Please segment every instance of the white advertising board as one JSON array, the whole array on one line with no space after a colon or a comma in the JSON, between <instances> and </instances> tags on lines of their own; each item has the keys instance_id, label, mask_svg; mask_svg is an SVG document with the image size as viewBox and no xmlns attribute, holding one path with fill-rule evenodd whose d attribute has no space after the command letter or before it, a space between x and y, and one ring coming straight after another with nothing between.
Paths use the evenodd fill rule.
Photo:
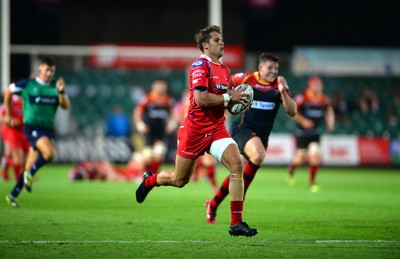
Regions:
<instances>
[{"instance_id":1,"label":"white advertising board","mask_svg":"<svg viewBox=\"0 0 400 259\"><path fill-rule=\"evenodd\" d=\"M328 165L345 165L354 166L359 164L358 138L357 136L341 135L323 135L321 138L321 150L322 154L323 164Z\"/></svg>"},{"instance_id":2,"label":"white advertising board","mask_svg":"<svg viewBox=\"0 0 400 259\"><path fill-rule=\"evenodd\" d=\"M270 134L269 142L266 157L263 164L270 165L279 165L290 164L294 154L295 150L295 142L293 136L289 134Z\"/></svg>"}]
</instances>

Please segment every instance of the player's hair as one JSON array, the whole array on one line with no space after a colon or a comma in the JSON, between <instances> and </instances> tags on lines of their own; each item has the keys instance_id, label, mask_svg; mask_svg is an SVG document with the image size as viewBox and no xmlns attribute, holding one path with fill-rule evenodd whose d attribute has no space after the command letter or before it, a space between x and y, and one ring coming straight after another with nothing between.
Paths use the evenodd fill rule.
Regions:
<instances>
[{"instance_id":1,"label":"player's hair","mask_svg":"<svg viewBox=\"0 0 400 259\"><path fill-rule=\"evenodd\" d=\"M259 63L263 63L267 61L277 62L278 64L279 60L279 57L273 54L269 53L261 53L259 57Z\"/></svg>"},{"instance_id":2,"label":"player's hair","mask_svg":"<svg viewBox=\"0 0 400 259\"><path fill-rule=\"evenodd\" d=\"M209 42L211 38L211 34L212 32L216 32L221 34L221 30L220 26L215 25L211 25L207 27L200 30L195 34L194 38L196 42L198 47L202 52L204 51L202 43L205 42Z\"/></svg>"},{"instance_id":3,"label":"player's hair","mask_svg":"<svg viewBox=\"0 0 400 259\"><path fill-rule=\"evenodd\" d=\"M55 63L53 59L49 57L45 57L41 58L40 64L44 64L49 66L50 67L55 66Z\"/></svg>"}]
</instances>

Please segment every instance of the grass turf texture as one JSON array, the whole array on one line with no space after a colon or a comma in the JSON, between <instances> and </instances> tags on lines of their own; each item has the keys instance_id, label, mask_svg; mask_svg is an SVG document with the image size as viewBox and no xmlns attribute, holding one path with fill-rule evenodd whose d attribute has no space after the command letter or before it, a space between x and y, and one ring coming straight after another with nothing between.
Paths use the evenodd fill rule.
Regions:
<instances>
[{"instance_id":1,"label":"grass turf texture","mask_svg":"<svg viewBox=\"0 0 400 259\"><path fill-rule=\"evenodd\" d=\"M34 182L32 193L22 192L18 199L20 209L12 209L3 199L14 184L1 182L0 225L0 258L11 258L152 258L320 258L400 258L400 173L395 170L354 168L348 169L321 168L318 179L321 189L319 193L310 193L307 188L308 174L305 168L299 168L296 175L297 181L295 186L289 187L285 182L286 168L261 168L247 195L243 216L250 226L258 228L259 234L252 238L228 236L229 219L229 198L224 201L218 210L217 225L206 225L204 201L213 196L210 185L206 181L192 182L182 189L163 187L154 189L143 204L137 204L134 196L138 183L92 182L69 182L67 173L71 166L65 165L46 165L38 174L39 180ZM226 169L218 168L219 184L227 173Z\"/></svg>"}]
</instances>

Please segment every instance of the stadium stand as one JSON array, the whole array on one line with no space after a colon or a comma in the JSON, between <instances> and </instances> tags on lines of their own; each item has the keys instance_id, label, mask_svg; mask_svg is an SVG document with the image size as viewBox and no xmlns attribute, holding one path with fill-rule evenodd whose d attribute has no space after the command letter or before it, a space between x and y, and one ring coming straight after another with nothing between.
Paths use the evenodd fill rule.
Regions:
<instances>
[{"instance_id":1,"label":"stadium stand","mask_svg":"<svg viewBox=\"0 0 400 259\"><path fill-rule=\"evenodd\" d=\"M181 93L186 86L186 72L181 70L169 70L165 71L149 70L116 70L86 69L79 73L74 73L70 71L59 72L65 77L73 104L73 114L78 123L78 130L82 130L104 119L114 104L119 103L123 108L124 112L130 114L136 102L132 92L133 86L147 91L152 80L162 77L166 79L170 85L171 93L174 98L179 99ZM348 121L338 121L333 134L350 134L370 136L383 136L391 138L400 137L400 125L389 124L387 112L394 105L393 96L400 91L400 77L322 77L324 84L324 90L328 96L332 97L336 91L341 91L347 103ZM373 114L362 114L358 105L358 98L364 86L368 86L377 94L380 105L379 110ZM294 121L285 119L286 115L282 109L277 116L273 132L292 132L295 126ZM289 75L285 75L294 95L302 91L306 85L307 77L297 77Z\"/></svg>"}]
</instances>

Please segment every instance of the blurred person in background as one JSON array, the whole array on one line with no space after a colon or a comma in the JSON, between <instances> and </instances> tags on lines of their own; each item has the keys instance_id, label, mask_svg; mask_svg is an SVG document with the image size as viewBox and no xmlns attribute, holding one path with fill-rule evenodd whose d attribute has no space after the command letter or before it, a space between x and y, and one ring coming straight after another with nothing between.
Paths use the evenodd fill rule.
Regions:
<instances>
[{"instance_id":1,"label":"blurred person in background","mask_svg":"<svg viewBox=\"0 0 400 259\"><path fill-rule=\"evenodd\" d=\"M371 113L377 113L379 110L379 101L377 95L367 86L363 88L362 93L359 99L359 105L361 112L365 115L367 115Z\"/></svg>"},{"instance_id":2,"label":"blurred person in background","mask_svg":"<svg viewBox=\"0 0 400 259\"><path fill-rule=\"evenodd\" d=\"M133 152L126 166L125 170L125 174L128 178L129 179L137 182L140 183L142 179L143 173L144 172L146 168L145 159L143 158L143 154L140 152L134 151L136 152Z\"/></svg>"},{"instance_id":3,"label":"blurred person in background","mask_svg":"<svg viewBox=\"0 0 400 259\"><path fill-rule=\"evenodd\" d=\"M192 179L194 182L201 178L205 176L205 179L210 183L213 193L215 194L218 192L219 188L217 181L216 173L217 171L217 162L214 157L207 153L203 154L205 155L200 156L198 160L192 176Z\"/></svg>"},{"instance_id":4,"label":"blurred person in background","mask_svg":"<svg viewBox=\"0 0 400 259\"><path fill-rule=\"evenodd\" d=\"M291 117L295 116L297 111L296 104L291 97L290 90L284 77L278 76L279 68L279 58L273 54L267 53L262 53L259 57L259 63L257 71L234 74L231 79L232 86L234 87L245 83L253 87L254 95L254 99L250 109L233 119L230 131L239 148L245 162L244 169L244 197L258 170L261 166L265 158L269 137L273 127L277 112L282 104L287 114ZM216 211L220 204L230 192L229 187L230 178L226 177L214 198L206 201L206 222L210 224L216 223Z\"/></svg>"},{"instance_id":5,"label":"blurred person in background","mask_svg":"<svg viewBox=\"0 0 400 259\"><path fill-rule=\"evenodd\" d=\"M141 181L142 174L145 169L144 158L140 152L133 152L126 166L119 165L115 165L110 162L106 161L95 161L89 160L81 162L76 164L69 170L68 174L70 181L94 181L98 180L105 181Z\"/></svg>"},{"instance_id":6,"label":"blurred person in background","mask_svg":"<svg viewBox=\"0 0 400 259\"><path fill-rule=\"evenodd\" d=\"M56 82L52 82L56 70L56 66L53 60L47 57L42 59L38 68L38 76L33 79L29 78L13 83L5 90L4 97L4 102L6 109L4 117L4 123L11 125L15 123L11 115L11 102L13 94L22 96L23 102L23 113L24 133L30 144L30 148L26 162L25 169L20 175L16 184L10 193L6 196L6 200L12 207L17 208L18 204L15 199L24 187L28 192L32 191L33 178L39 169L47 163L52 161L56 154L56 150L52 140L54 137L54 125L56 113L58 106L67 109L71 106L69 99L65 93L65 83L63 78L59 78Z\"/></svg>"},{"instance_id":7,"label":"blurred person in background","mask_svg":"<svg viewBox=\"0 0 400 259\"><path fill-rule=\"evenodd\" d=\"M7 156L5 156L5 169L3 172L3 179L8 180L8 167L11 165L13 168L15 180L18 181L18 177L20 172L24 169L26 157L28 153L29 149L29 143L24 135L23 128L23 107L22 98L16 95L12 95L10 106L10 113L11 119L9 125L5 121L5 116L6 108L4 104L2 106L0 110L1 115L2 131L4 135L5 139L5 149Z\"/></svg>"},{"instance_id":8,"label":"blurred person in background","mask_svg":"<svg viewBox=\"0 0 400 259\"><path fill-rule=\"evenodd\" d=\"M141 100L135 108L133 114L133 119L137 130L142 136L144 140L144 145L142 153L146 163L146 171L158 171L164 161L167 150L166 134L172 134L176 127L175 122L172 117L173 117L174 100L168 93L168 86L166 80L156 80L152 83L150 92Z\"/></svg>"},{"instance_id":9,"label":"blurred person in background","mask_svg":"<svg viewBox=\"0 0 400 259\"><path fill-rule=\"evenodd\" d=\"M0 172L2 176L3 181L8 181L9 179L9 171L10 165L11 167L13 163L10 148L9 137L10 127L3 122L3 120L5 112L5 108L4 104L2 104L0 113L1 119L1 128L2 150L2 154L0 163Z\"/></svg>"},{"instance_id":10,"label":"blurred person in background","mask_svg":"<svg viewBox=\"0 0 400 259\"><path fill-rule=\"evenodd\" d=\"M225 125L225 105L229 102L247 104L247 96L241 92L245 89L237 91L229 90L230 70L219 61L224 53L224 44L220 26L211 25L198 31L194 37L198 47L203 54L192 63L189 72L189 87L190 103L187 115L180 126L177 139L178 143L174 171L167 170L159 172L145 172L142 182L136 191L136 199L138 203L142 203L153 188L157 186L170 186L182 188L190 181L198 158L206 152L208 152L225 166L230 173L230 182L229 187L231 198L230 210L231 214L231 223L228 231L231 236L252 236L258 233L257 229L250 228L247 223L242 220L243 204L243 166L237 145L228 132Z\"/></svg>"},{"instance_id":11,"label":"blurred person in background","mask_svg":"<svg viewBox=\"0 0 400 259\"><path fill-rule=\"evenodd\" d=\"M129 117L123 111L121 106L119 105L114 105L112 109L112 113L107 116L106 121L106 136L117 137L125 137L129 138L131 133L131 125Z\"/></svg>"},{"instance_id":12,"label":"blurred person in background","mask_svg":"<svg viewBox=\"0 0 400 259\"><path fill-rule=\"evenodd\" d=\"M94 181L98 180L103 181L134 181L140 178L142 173L144 169L143 164L143 159L140 153L134 152L126 167L113 165L111 162L105 161L84 161L77 164L68 172L69 179L72 181Z\"/></svg>"},{"instance_id":13,"label":"blurred person in background","mask_svg":"<svg viewBox=\"0 0 400 259\"><path fill-rule=\"evenodd\" d=\"M295 96L295 100L298 108L298 113L292 118L297 122L294 134L296 141L296 152L288 171L288 184L292 186L295 182L295 171L298 166L303 164L308 163L309 175L309 187L311 192L319 192L319 187L316 183L316 179L317 173L322 161L320 146L320 138L323 130L322 123L325 122L326 130L330 132L334 130L335 114L329 98L323 92L323 85L322 80L318 77L309 77L306 90L302 93Z\"/></svg>"},{"instance_id":14,"label":"blurred person in background","mask_svg":"<svg viewBox=\"0 0 400 259\"><path fill-rule=\"evenodd\" d=\"M77 164L68 172L69 178L72 181L83 181L90 180L92 181L97 180L104 181L109 180L113 181L124 180L124 176L118 172L114 166L110 162L100 161L84 161Z\"/></svg>"},{"instance_id":15,"label":"blurred person in background","mask_svg":"<svg viewBox=\"0 0 400 259\"><path fill-rule=\"evenodd\" d=\"M396 92L392 94L394 94L394 97L392 101L387 110L388 122L388 124L392 127L396 127L400 122L400 92Z\"/></svg>"},{"instance_id":16,"label":"blurred person in background","mask_svg":"<svg viewBox=\"0 0 400 259\"><path fill-rule=\"evenodd\" d=\"M347 102L343 95L343 92L339 89L337 89L334 93L333 97L332 98L332 106L334 110L335 116L335 120L338 122L343 123L347 123L348 121L348 112L349 114L348 106Z\"/></svg>"}]
</instances>

